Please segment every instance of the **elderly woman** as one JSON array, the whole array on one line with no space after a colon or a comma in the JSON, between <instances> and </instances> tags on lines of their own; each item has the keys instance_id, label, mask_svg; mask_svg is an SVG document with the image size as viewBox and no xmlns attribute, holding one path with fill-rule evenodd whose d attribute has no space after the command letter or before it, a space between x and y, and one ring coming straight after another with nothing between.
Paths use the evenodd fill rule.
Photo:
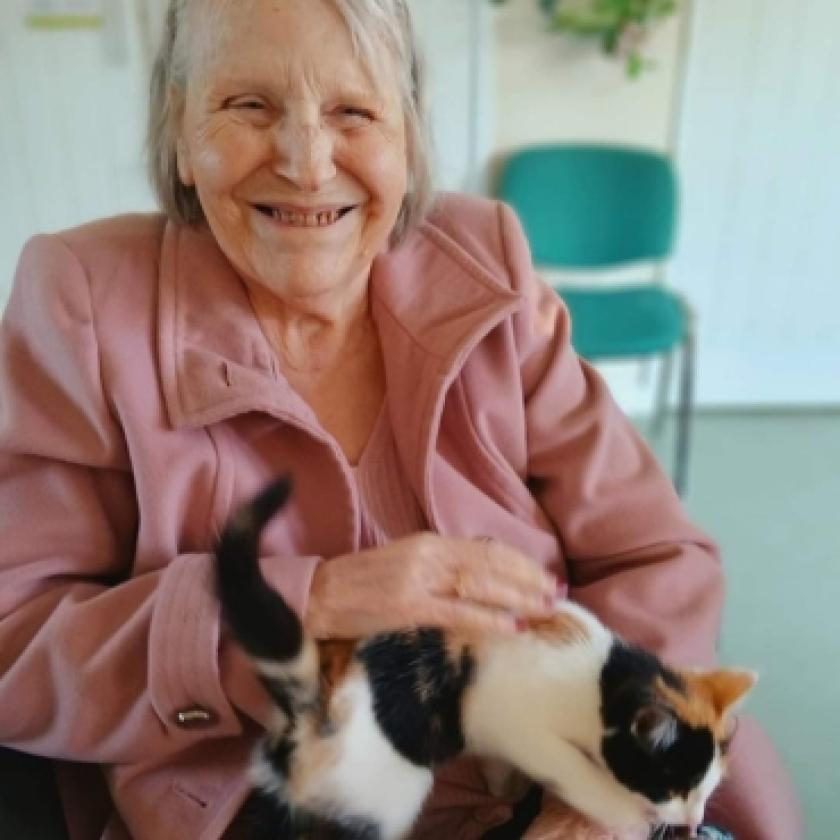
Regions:
<instances>
[{"instance_id":1,"label":"elderly woman","mask_svg":"<svg viewBox=\"0 0 840 840\"><path fill-rule=\"evenodd\" d=\"M129 215L31 241L23 253L0 337L0 742L55 759L72 837L188 839L234 836L248 786L243 770L270 705L237 646L222 633L211 582L213 537L233 508L275 474L293 471L297 490L288 512L267 534L263 571L322 640L427 624L484 632L511 632L518 616L540 615L558 580L619 632L682 663L712 660L723 588L715 549L687 522L669 483L591 369L574 357L564 304L534 276L522 231L509 209L487 201L448 195L430 209L420 75L404 0L173 0L151 91L150 164L165 215ZM710 821L734 830L739 840L795 840L801 833L790 789L767 741L746 721L738 733L731 777L712 804ZM516 795L494 799L475 764L447 767L416 830L417 837L473 839L521 814ZM545 802L527 837L601 836L555 802Z\"/></svg>"}]
</instances>

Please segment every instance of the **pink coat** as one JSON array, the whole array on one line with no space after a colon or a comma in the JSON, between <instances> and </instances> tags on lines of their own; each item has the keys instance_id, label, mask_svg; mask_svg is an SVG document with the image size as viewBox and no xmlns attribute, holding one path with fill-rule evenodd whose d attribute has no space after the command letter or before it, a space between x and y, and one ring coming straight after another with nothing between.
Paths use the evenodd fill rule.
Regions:
<instances>
[{"instance_id":1,"label":"pink coat","mask_svg":"<svg viewBox=\"0 0 840 840\"><path fill-rule=\"evenodd\" d=\"M272 476L291 469L297 490L288 512L266 534L264 568L273 583L302 611L316 563L357 548L359 504L342 452L284 380L240 282L208 233L176 226L157 215L132 215L32 240L23 252L0 339L0 742L63 760L60 777L75 838L97 837L91 762L100 764L119 815L112 814L105 836L181 840L220 838L246 793L242 769L268 703L236 647L221 634L209 553L216 532L234 507ZM688 522L666 476L611 399L598 375L572 353L567 313L557 296L535 277L524 235L510 210L488 201L448 196L433 217L394 251L377 259L371 278L372 309L385 355L388 406L399 456L431 529L446 535L492 535L529 553L569 581L571 596L595 610L611 627L681 663L712 662L724 586L712 543ZM749 724L739 734L732 778L717 798L712 816L739 829L739 840L796 840L802 833L791 790L766 739ZM426 836L471 840L507 813L482 792L444 787L428 811Z\"/></svg>"}]
</instances>

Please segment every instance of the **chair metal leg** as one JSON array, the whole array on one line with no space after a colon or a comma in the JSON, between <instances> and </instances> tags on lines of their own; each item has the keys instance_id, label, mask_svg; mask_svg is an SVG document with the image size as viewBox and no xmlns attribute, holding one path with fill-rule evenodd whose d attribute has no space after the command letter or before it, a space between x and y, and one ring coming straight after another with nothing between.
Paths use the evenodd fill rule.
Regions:
<instances>
[{"instance_id":1,"label":"chair metal leg","mask_svg":"<svg viewBox=\"0 0 840 840\"><path fill-rule=\"evenodd\" d=\"M668 404L673 370L674 352L663 355L661 360L657 386L657 391L654 412L650 428L650 435L652 439L657 439L661 436L664 426L668 411Z\"/></svg>"},{"instance_id":2,"label":"chair metal leg","mask_svg":"<svg viewBox=\"0 0 840 840\"><path fill-rule=\"evenodd\" d=\"M677 492L682 498L686 493L690 444L691 426L694 407L694 391L695 357L696 344L693 323L688 324L682 350L680 386L680 397L679 401L674 472L674 484Z\"/></svg>"}]
</instances>

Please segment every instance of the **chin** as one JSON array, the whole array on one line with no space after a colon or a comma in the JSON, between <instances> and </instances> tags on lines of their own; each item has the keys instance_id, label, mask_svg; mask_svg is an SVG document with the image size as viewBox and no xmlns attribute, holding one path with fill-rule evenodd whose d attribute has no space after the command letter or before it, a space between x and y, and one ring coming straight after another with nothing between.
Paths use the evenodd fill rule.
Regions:
<instances>
[{"instance_id":1,"label":"chin","mask_svg":"<svg viewBox=\"0 0 840 840\"><path fill-rule=\"evenodd\" d=\"M265 290L282 300L317 298L340 293L349 286L349 281L345 280L334 272L312 271L310 267L308 271L290 269L279 274L262 273L255 278L256 282Z\"/></svg>"}]
</instances>

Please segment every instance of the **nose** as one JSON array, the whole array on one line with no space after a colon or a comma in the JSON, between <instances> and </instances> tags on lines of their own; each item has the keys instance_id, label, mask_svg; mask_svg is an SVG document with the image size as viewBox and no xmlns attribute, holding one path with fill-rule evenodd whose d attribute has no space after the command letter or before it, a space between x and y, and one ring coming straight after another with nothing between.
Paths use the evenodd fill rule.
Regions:
<instances>
[{"instance_id":1,"label":"nose","mask_svg":"<svg viewBox=\"0 0 840 840\"><path fill-rule=\"evenodd\" d=\"M273 168L275 172L290 181L303 191L316 192L336 174L336 170L333 155L334 141L329 131L314 120L288 122L276 129L275 146L276 157Z\"/></svg>"}]
</instances>

